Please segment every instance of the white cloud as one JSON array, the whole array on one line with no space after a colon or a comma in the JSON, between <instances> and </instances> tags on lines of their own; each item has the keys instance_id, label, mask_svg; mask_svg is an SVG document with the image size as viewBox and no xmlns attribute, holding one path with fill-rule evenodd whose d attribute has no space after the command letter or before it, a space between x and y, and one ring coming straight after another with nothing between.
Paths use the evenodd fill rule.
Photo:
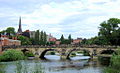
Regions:
<instances>
[{"instance_id":1,"label":"white cloud","mask_svg":"<svg viewBox=\"0 0 120 73\"><path fill-rule=\"evenodd\" d=\"M47 33L51 33L56 36L54 37L59 37L57 34L73 34L73 37L87 37L85 38L91 37L97 35L98 29L99 24L103 21L108 19L111 17L115 17L119 18L120 9L119 7L120 1L118 0L76 0L72 1L70 0L61 2L53 1L44 2L44 0L39 1L35 0L33 0L27 1L29 0L23 1L16 1L11 4L19 5L23 4L22 6L20 9L16 6L17 7L6 6L6 5L0 8L0 18L5 20L3 20L2 19L0 23L3 28L7 26L4 25L9 25L9 22L6 22L7 20L12 22L11 24L14 24L18 22L18 17L21 16L22 16L22 18L23 30L28 29L32 30L36 30L38 29L46 31ZM9 0L8 1L4 1L7 2L9 6ZM26 3L28 2L28 4L24 4L23 3L27 2ZM13 25L16 27L17 27L17 25ZM3 2L2 0L1 2ZM8 19L6 20L4 19Z\"/></svg>"}]
</instances>

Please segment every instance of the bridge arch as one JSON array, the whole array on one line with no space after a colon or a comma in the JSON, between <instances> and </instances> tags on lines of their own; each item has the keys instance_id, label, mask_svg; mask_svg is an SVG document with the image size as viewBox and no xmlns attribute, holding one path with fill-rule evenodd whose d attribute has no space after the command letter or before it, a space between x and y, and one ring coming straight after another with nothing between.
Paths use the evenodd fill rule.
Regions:
<instances>
[{"instance_id":1,"label":"bridge arch","mask_svg":"<svg viewBox=\"0 0 120 73\"><path fill-rule=\"evenodd\" d=\"M101 54L111 54L115 53L116 55L116 51L115 50L107 49L108 50L103 50L98 53Z\"/></svg>"},{"instance_id":2,"label":"bridge arch","mask_svg":"<svg viewBox=\"0 0 120 73\"><path fill-rule=\"evenodd\" d=\"M60 51L56 49L48 49L44 50L40 55L39 58L44 59L46 58L44 57L47 52L50 51L55 51L59 53L60 53Z\"/></svg>"},{"instance_id":3,"label":"bridge arch","mask_svg":"<svg viewBox=\"0 0 120 73\"><path fill-rule=\"evenodd\" d=\"M90 51L89 50L81 49L73 49L69 51L66 57L66 59L70 59L70 56L72 52L77 51L81 51L85 52L85 51L89 52L89 56L90 55Z\"/></svg>"}]
</instances>

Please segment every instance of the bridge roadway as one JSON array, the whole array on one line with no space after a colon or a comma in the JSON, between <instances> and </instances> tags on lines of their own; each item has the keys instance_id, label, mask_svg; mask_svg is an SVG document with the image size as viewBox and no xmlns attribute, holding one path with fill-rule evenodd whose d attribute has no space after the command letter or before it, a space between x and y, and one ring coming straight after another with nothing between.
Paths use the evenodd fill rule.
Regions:
<instances>
[{"instance_id":1,"label":"bridge roadway","mask_svg":"<svg viewBox=\"0 0 120 73\"><path fill-rule=\"evenodd\" d=\"M75 47L77 46L66 48L68 47L57 47L59 48L54 47L42 46L36 46L30 45L32 46L6 46L2 47L2 51L6 50L7 49L14 49L21 50L25 50L25 49L30 51L34 53L35 55L39 55L40 58L45 58L44 55L49 51L57 51L55 52L59 53L59 54L63 60L64 59L71 58L69 57L72 52L79 51L88 51L90 56L96 55L100 55L103 51L107 50L111 50L116 51L116 48L115 50L116 47L97 47L99 46L92 47L94 46L84 47L79 46Z\"/></svg>"}]
</instances>

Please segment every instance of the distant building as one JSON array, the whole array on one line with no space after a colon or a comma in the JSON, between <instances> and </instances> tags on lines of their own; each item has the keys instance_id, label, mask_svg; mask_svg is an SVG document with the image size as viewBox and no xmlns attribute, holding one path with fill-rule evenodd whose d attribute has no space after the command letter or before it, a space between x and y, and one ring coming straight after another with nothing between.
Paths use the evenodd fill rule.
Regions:
<instances>
[{"instance_id":1,"label":"distant building","mask_svg":"<svg viewBox=\"0 0 120 73\"><path fill-rule=\"evenodd\" d=\"M2 35L0 38L0 46L6 46L17 45L21 45L21 41L17 40L17 39L18 38L14 37L11 39L9 39L6 35Z\"/></svg>"},{"instance_id":2,"label":"distant building","mask_svg":"<svg viewBox=\"0 0 120 73\"><path fill-rule=\"evenodd\" d=\"M26 37L30 38L30 31L28 30L25 31L21 34Z\"/></svg>"},{"instance_id":3,"label":"distant building","mask_svg":"<svg viewBox=\"0 0 120 73\"><path fill-rule=\"evenodd\" d=\"M56 41L55 43L56 45L60 45L60 41Z\"/></svg>"},{"instance_id":4,"label":"distant building","mask_svg":"<svg viewBox=\"0 0 120 73\"><path fill-rule=\"evenodd\" d=\"M29 31L30 37L31 38L35 38L35 31Z\"/></svg>"},{"instance_id":5,"label":"distant building","mask_svg":"<svg viewBox=\"0 0 120 73\"><path fill-rule=\"evenodd\" d=\"M74 39L72 43L73 44L80 44L81 41L82 43L82 38L76 38L78 39Z\"/></svg>"},{"instance_id":6,"label":"distant building","mask_svg":"<svg viewBox=\"0 0 120 73\"><path fill-rule=\"evenodd\" d=\"M55 42L57 39L53 37L54 38L49 38L49 42Z\"/></svg>"},{"instance_id":7,"label":"distant building","mask_svg":"<svg viewBox=\"0 0 120 73\"><path fill-rule=\"evenodd\" d=\"M54 42L58 40L50 34L48 35L47 36L47 41L50 42Z\"/></svg>"},{"instance_id":8,"label":"distant building","mask_svg":"<svg viewBox=\"0 0 120 73\"><path fill-rule=\"evenodd\" d=\"M20 16L19 22L19 26L18 30L17 35L21 35L22 33L21 21L21 17Z\"/></svg>"}]
</instances>

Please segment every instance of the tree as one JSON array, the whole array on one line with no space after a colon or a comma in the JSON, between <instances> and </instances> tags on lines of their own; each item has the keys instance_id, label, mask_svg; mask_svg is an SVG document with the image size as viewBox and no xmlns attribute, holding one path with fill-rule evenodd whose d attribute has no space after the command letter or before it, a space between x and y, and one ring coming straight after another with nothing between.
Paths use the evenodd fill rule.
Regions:
<instances>
[{"instance_id":1,"label":"tree","mask_svg":"<svg viewBox=\"0 0 120 73\"><path fill-rule=\"evenodd\" d=\"M14 37L15 33L16 33L14 28L12 27L8 27L7 29L0 32L0 34L4 35L8 35L9 38L12 38L13 35Z\"/></svg>"},{"instance_id":2,"label":"tree","mask_svg":"<svg viewBox=\"0 0 120 73\"><path fill-rule=\"evenodd\" d=\"M106 40L106 43L109 45L120 45L120 43L117 41L120 40L118 37L120 36L119 34L120 32L119 33L120 27L118 26L120 23L120 19L116 18L110 18L110 19L101 23L99 29L99 36L102 37L103 40Z\"/></svg>"},{"instance_id":3,"label":"tree","mask_svg":"<svg viewBox=\"0 0 120 73\"><path fill-rule=\"evenodd\" d=\"M16 31L15 33L15 28L11 27L8 27L6 30L7 35L10 36L15 35Z\"/></svg>"},{"instance_id":4,"label":"tree","mask_svg":"<svg viewBox=\"0 0 120 73\"><path fill-rule=\"evenodd\" d=\"M87 44L87 40L88 39L84 38L81 43L82 45L86 45Z\"/></svg>"},{"instance_id":5,"label":"tree","mask_svg":"<svg viewBox=\"0 0 120 73\"><path fill-rule=\"evenodd\" d=\"M44 38L43 37L44 45L46 45L47 40L47 36L45 31L43 34Z\"/></svg>"},{"instance_id":6,"label":"tree","mask_svg":"<svg viewBox=\"0 0 120 73\"><path fill-rule=\"evenodd\" d=\"M63 43L64 45L64 39L65 41L63 34L62 35L60 39L62 45Z\"/></svg>"},{"instance_id":7,"label":"tree","mask_svg":"<svg viewBox=\"0 0 120 73\"><path fill-rule=\"evenodd\" d=\"M68 36L68 44L71 44L72 41L71 34Z\"/></svg>"},{"instance_id":8,"label":"tree","mask_svg":"<svg viewBox=\"0 0 120 73\"><path fill-rule=\"evenodd\" d=\"M44 45L44 35L43 31L41 31L40 36L40 45Z\"/></svg>"},{"instance_id":9,"label":"tree","mask_svg":"<svg viewBox=\"0 0 120 73\"><path fill-rule=\"evenodd\" d=\"M22 45L30 45L31 43L31 41L29 40L30 39L24 36L21 35L17 37L18 39L19 40L20 40Z\"/></svg>"},{"instance_id":10,"label":"tree","mask_svg":"<svg viewBox=\"0 0 120 73\"><path fill-rule=\"evenodd\" d=\"M35 45L39 45L40 37L39 38L40 33L38 29L35 33L35 39L34 37L35 41Z\"/></svg>"},{"instance_id":11,"label":"tree","mask_svg":"<svg viewBox=\"0 0 120 73\"><path fill-rule=\"evenodd\" d=\"M36 42L34 38L31 38L29 39L32 45L36 45Z\"/></svg>"},{"instance_id":12,"label":"tree","mask_svg":"<svg viewBox=\"0 0 120 73\"><path fill-rule=\"evenodd\" d=\"M6 30L2 30L1 32L0 30L0 34L4 35L6 32Z\"/></svg>"}]
</instances>

